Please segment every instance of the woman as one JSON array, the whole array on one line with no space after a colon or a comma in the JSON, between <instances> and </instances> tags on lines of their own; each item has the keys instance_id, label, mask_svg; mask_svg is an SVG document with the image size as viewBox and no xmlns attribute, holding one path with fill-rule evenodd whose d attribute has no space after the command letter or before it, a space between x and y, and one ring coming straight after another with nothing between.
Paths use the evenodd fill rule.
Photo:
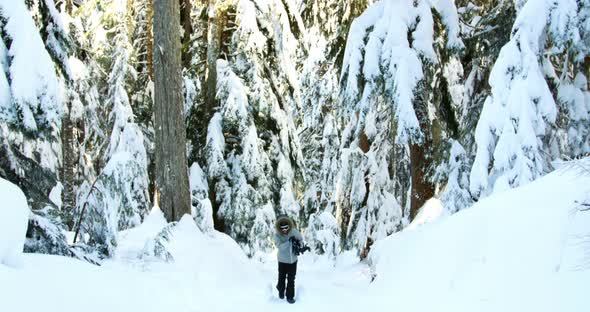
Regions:
<instances>
[{"instance_id":1,"label":"woman","mask_svg":"<svg viewBox=\"0 0 590 312\"><path fill-rule=\"evenodd\" d=\"M286 215L278 215L278 217L275 224L276 232L274 236L275 244L278 249L277 255L278 263L278 282L276 287L279 293L279 297L283 299L286 293L287 301L291 304L295 302L294 296L295 294L295 278L297 267L297 255L293 252L292 245L293 241L296 240L302 243L303 239L301 235L295 227L294 221ZM287 284L285 289L285 279L287 279Z\"/></svg>"}]
</instances>

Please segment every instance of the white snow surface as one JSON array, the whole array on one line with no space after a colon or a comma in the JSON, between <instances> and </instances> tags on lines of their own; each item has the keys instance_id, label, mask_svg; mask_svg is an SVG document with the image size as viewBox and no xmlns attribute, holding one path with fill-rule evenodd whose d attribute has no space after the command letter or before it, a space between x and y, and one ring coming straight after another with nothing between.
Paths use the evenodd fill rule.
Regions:
<instances>
[{"instance_id":1,"label":"white snow surface","mask_svg":"<svg viewBox=\"0 0 590 312\"><path fill-rule=\"evenodd\" d=\"M589 200L590 178L587 169L590 164L590 159L585 159L585 169L570 165L524 186L493 195L479 202L472 207L436 222L399 233L376 243L370 256L376 267L377 277L371 286L374 298L395 297L396 310L403 311L589 311L587 288L590 282L590 270L587 253L590 247L587 241L590 225L590 212L580 210L581 203Z\"/></svg>"},{"instance_id":2,"label":"white snow surface","mask_svg":"<svg viewBox=\"0 0 590 312\"><path fill-rule=\"evenodd\" d=\"M4 179L0 178L0 197L3 201L0 205L0 277L3 265L17 267L21 265L21 258L29 216L29 209L26 197L19 187ZM2 309L0 311L10 311ZM0 295L3 293L0 289Z\"/></svg>"},{"instance_id":3,"label":"white snow surface","mask_svg":"<svg viewBox=\"0 0 590 312\"><path fill-rule=\"evenodd\" d=\"M395 306L395 311L450 311L454 312L491 311L569 311L588 311L587 288L590 278L589 242L583 238L589 236L590 212L581 208L590 202L590 176L586 168L590 167L590 158L580 162L565 165L560 169L524 186L491 195L470 208L449 216L433 218L418 227L408 229L379 241L374 245L369 258L371 265L359 263L354 252L346 252L333 259L306 253L299 261L296 285L297 301L293 306L278 298L274 289L276 274L276 254L270 254L258 261L249 260L236 243L223 233L203 234L188 215L171 230L171 239L165 246L175 260L169 263L138 258L146 243L154 238L166 224L161 212L156 207L140 226L119 233L119 244L114 258L98 267L69 258L25 253L23 267L15 268L0 265L0 311L78 311L83 307L85 311L246 311L326 311L378 311ZM35 292L35 300L30 300L30 287L33 283L42 291ZM434 200L424 211L436 211L441 205Z\"/></svg>"},{"instance_id":4,"label":"white snow surface","mask_svg":"<svg viewBox=\"0 0 590 312\"><path fill-rule=\"evenodd\" d=\"M408 230L415 229L419 226L428 223L432 222L436 220L441 217L448 215L448 212L445 208L440 200L436 198L431 198L425 202L425 203L420 209L418 213L412 222L407 227Z\"/></svg>"}]
</instances>

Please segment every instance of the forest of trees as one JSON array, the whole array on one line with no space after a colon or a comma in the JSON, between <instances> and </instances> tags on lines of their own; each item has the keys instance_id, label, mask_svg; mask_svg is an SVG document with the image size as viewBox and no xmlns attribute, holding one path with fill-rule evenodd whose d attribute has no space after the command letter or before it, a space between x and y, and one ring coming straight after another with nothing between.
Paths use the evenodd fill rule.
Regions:
<instances>
[{"instance_id":1,"label":"forest of trees","mask_svg":"<svg viewBox=\"0 0 590 312\"><path fill-rule=\"evenodd\" d=\"M407 227L427 199L438 197L452 214L495 192L523 185L553 170L553 162L590 155L590 2L581 0L554 1L539 0L177 0L0 0L0 176L20 186L32 207L25 251L73 256L97 263L111 255L117 245L117 232L134 227L157 205L171 223L188 212L204 232L216 230L229 234L253 258L271 250L275 216L285 212L294 218L315 252L335 255L342 250L362 251L371 243ZM67 237L75 232L73 243Z\"/></svg>"}]
</instances>

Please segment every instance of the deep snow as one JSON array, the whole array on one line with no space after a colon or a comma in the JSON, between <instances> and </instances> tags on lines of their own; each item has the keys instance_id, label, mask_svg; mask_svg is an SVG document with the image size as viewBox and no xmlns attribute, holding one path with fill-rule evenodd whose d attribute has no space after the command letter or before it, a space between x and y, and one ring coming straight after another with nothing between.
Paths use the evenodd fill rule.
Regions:
<instances>
[{"instance_id":1,"label":"deep snow","mask_svg":"<svg viewBox=\"0 0 590 312\"><path fill-rule=\"evenodd\" d=\"M371 286L376 296L395 294L396 307L402 311L587 311L590 307L587 290L590 285L590 272L588 262L590 223L590 211L581 211L582 203L590 201L590 162L588 158L585 162L567 165L555 172L522 187L496 194L477 203L472 207L428 225L399 233L377 243L371 256L376 265L377 278Z\"/></svg>"},{"instance_id":2,"label":"deep snow","mask_svg":"<svg viewBox=\"0 0 590 312\"><path fill-rule=\"evenodd\" d=\"M292 306L278 299L274 290L276 271L275 255L269 255L260 262L248 260L235 242L222 233L202 233L187 216L171 232L171 241L165 245L175 261L168 263L149 257L140 257L146 246L166 224L160 212L156 208L141 226L121 233L115 257L99 267L65 257L25 254L22 269L0 265L0 311L243 311L306 310L368 311L386 308L397 311L536 311L589 311L587 291L590 282L589 241L590 211L582 211L583 203L590 203L590 173L581 167L590 165L589 160L566 165L561 169L525 186L494 195L467 209L453 215L440 214L439 219L425 218L427 222L391 236L376 243L370 256L371 267L357 261L353 253L342 254L335 261L307 254L299 260L296 295L299 302ZM441 207L433 203L434 211L440 211Z\"/></svg>"},{"instance_id":3,"label":"deep snow","mask_svg":"<svg viewBox=\"0 0 590 312\"><path fill-rule=\"evenodd\" d=\"M26 198L20 188L7 180L0 178L0 197L1 201L0 208L0 268L3 264L9 266L21 266L21 258L29 216L29 209Z\"/></svg>"}]
</instances>

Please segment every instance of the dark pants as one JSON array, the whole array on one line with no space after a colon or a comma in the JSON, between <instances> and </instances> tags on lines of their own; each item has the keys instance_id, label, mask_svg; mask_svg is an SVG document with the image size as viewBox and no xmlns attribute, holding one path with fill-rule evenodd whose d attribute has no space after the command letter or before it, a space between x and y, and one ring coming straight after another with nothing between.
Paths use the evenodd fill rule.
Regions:
<instances>
[{"instance_id":1,"label":"dark pants","mask_svg":"<svg viewBox=\"0 0 590 312\"><path fill-rule=\"evenodd\" d=\"M278 282L276 286L278 290L280 295L285 294L285 279L287 279L286 294L287 299L293 299L295 294L295 278L297 267L297 262L291 264L279 262L278 265Z\"/></svg>"}]
</instances>

